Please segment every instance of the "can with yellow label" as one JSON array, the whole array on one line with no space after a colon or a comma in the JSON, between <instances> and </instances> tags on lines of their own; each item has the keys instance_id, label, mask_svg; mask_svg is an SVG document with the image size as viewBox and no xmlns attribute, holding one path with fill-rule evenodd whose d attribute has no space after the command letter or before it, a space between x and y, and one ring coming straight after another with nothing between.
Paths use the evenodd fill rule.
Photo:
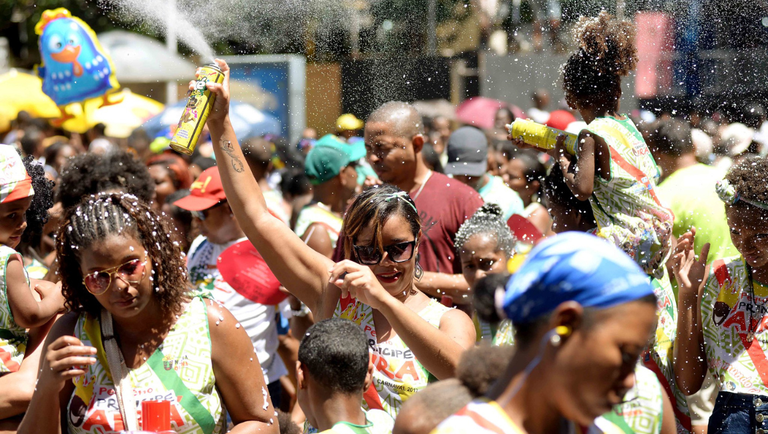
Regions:
<instances>
[{"instance_id":1,"label":"can with yellow label","mask_svg":"<svg viewBox=\"0 0 768 434\"><path fill-rule=\"evenodd\" d=\"M176 130L170 144L171 148L180 153L191 155L203 130L210 111L215 101L216 95L208 90L206 84L210 82L217 83L222 83L224 79L224 74L216 64L209 64L198 69L193 90L189 94L187 102Z\"/></svg>"},{"instance_id":2,"label":"can with yellow label","mask_svg":"<svg viewBox=\"0 0 768 434\"><path fill-rule=\"evenodd\" d=\"M506 125L508 131L513 138L520 139L526 143L544 150L554 149L558 135L565 135L565 148L569 154L576 155L578 136L570 133L528 120L522 119L517 119L511 124Z\"/></svg>"}]
</instances>

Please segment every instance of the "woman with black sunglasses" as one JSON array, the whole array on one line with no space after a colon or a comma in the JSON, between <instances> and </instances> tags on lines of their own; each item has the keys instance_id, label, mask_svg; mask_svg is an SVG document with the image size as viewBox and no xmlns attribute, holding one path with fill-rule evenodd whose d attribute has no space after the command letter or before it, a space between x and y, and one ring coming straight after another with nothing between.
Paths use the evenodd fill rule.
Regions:
<instances>
[{"instance_id":1,"label":"woman with black sunglasses","mask_svg":"<svg viewBox=\"0 0 768 434\"><path fill-rule=\"evenodd\" d=\"M415 289L414 282L421 275L417 263L419 240L422 236L420 219L414 203L407 194L391 186L380 186L366 191L357 197L347 211L343 224L345 260L335 263L308 247L283 223L269 213L262 194L247 165L229 120L229 68L225 62L217 61L226 76L222 84L208 83L208 89L218 95L208 121L225 191L231 207L243 230L284 286L308 306L317 320L337 316L355 321L367 334L375 365L372 388L365 394L365 407L384 409L394 416L405 399L427 385L432 378L443 379L454 375L461 353L475 342L473 324L467 315L458 310L446 308Z\"/></svg>"}]
</instances>

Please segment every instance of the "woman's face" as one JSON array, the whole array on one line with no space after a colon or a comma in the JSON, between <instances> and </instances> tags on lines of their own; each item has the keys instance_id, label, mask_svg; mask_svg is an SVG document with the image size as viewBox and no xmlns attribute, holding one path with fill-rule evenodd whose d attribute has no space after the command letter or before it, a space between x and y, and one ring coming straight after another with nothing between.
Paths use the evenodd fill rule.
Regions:
<instances>
[{"instance_id":1,"label":"woman's face","mask_svg":"<svg viewBox=\"0 0 768 434\"><path fill-rule=\"evenodd\" d=\"M736 248L750 266L757 269L768 266L768 227L766 219L765 212L751 206L739 206L737 207L728 207L726 213L731 235L732 242Z\"/></svg>"},{"instance_id":2,"label":"woman's face","mask_svg":"<svg viewBox=\"0 0 768 434\"><path fill-rule=\"evenodd\" d=\"M411 259L397 264L391 260L388 253L384 254L382 260L376 265L369 266L381 285L392 295L405 295L411 290L413 283L418 246L414 246ZM388 218L381 229L382 243L383 248L401 243L413 241L417 238L412 234L411 227L405 218L398 214ZM353 244L357 246L374 246L374 231L372 223L360 232ZM357 256L353 250L353 260L357 261Z\"/></svg>"},{"instance_id":3,"label":"woman's face","mask_svg":"<svg viewBox=\"0 0 768 434\"><path fill-rule=\"evenodd\" d=\"M156 200L155 201L155 208L160 209L165 202L167 196L174 193L176 190L171 173L167 168L158 164L156 164L149 167L148 170L155 183Z\"/></svg>"},{"instance_id":4,"label":"woman's face","mask_svg":"<svg viewBox=\"0 0 768 434\"><path fill-rule=\"evenodd\" d=\"M494 238L486 234L477 234L470 237L466 242L460 252L460 256L462 267L462 273L470 287L474 287L475 282L489 274L504 273L507 259L505 252L497 248L497 243Z\"/></svg>"},{"instance_id":5,"label":"woman's face","mask_svg":"<svg viewBox=\"0 0 768 434\"><path fill-rule=\"evenodd\" d=\"M103 270L116 270L124 264L136 259L142 260L145 269L139 281L128 283L119 272L114 272L108 288L103 294L94 296L102 306L116 318L129 318L134 317L154 303L153 289L151 280L152 270L152 264L142 244L135 237L128 235L109 235L104 239L81 251L80 260L81 271L83 276Z\"/></svg>"},{"instance_id":6,"label":"woman's face","mask_svg":"<svg viewBox=\"0 0 768 434\"><path fill-rule=\"evenodd\" d=\"M525 172L526 167L522 161L513 157L500 167L501 169L502 177L506 184L513 190L518 193L525 204L530 203L530 198L535 192L531 185L526 181Z\"/></svg>"},{"instance_id":7,"label":"woman's face","mask_svg":"<svg viewBox=\"0 0 768 434\"><path fill-rule=\"evenodd\" d=\"M554 404L565 418L585 426L590 425L595 418L610 411L613 407L621 402L626 394L634 385L634 370L639 357L646 346L656 325L656 305L651 303L637 301L604 310L594 312L585 328L584 321L556 348L556 352L550 368L549 385Z\"/></svg>"}]
</instances>

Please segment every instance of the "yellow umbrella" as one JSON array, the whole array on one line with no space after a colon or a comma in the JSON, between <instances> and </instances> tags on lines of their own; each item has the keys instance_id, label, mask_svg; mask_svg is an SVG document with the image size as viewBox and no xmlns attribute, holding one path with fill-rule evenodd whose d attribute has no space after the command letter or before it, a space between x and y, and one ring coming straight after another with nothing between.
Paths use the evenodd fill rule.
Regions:
<instances>
[{"instance_id":1,"label":"yellow umbrella","mask_svg":"<svg viewBox=\"0 0 768 434\"><path fill-rule=\"evenodd\" d=\"M124 138L129 136L133 130L137 128L152 117L160 113L164 110L164 105L152 99L133 93L125 88L122 92L123 101L117 104L101 107L93 113L93 120L97 123L102 123L106 125L106 129L105 134L111 137Z\"/></svg>"},{"instance_id":2,"label":"yellow umbrella","mask_svg":"<svg viewBox=\"0 0 768 434\"><path fill-rule=\"evenodd\" d=\"M62 115L55 103L46 95L42 91L42 80L34 75L12 69L7 73L0 75L0 86L3 90L0 102L0 131L8 129L11 121L15 119L20 111L26 111L34 117L45 118L57 118Z\"/></svg>"},{"instance_id":3,"label":"yellow umbrella","mask_svg":"<svg viewBox=\"0 0 768 434\"><path fill-rule=\"evenodd\" d=\"M148 119L163 111L164 105L152 99L132 93L129 89L123 89L122 91L112 95L110 99L123 99L118 103L101 107L103 99L98 98L85 101L82 106L74 104L67 109L74 117L64 122L62 127L67 130L83 133L98 123L103 123L106 127L105 134L110 137L125 138L129 136L132 131L140 126Z\"/></svg>"}]
</instances>

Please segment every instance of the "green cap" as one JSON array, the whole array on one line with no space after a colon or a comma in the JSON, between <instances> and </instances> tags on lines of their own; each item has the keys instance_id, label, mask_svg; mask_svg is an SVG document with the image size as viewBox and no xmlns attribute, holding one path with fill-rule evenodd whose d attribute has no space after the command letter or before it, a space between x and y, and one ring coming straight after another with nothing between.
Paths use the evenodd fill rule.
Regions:
<instances>
[{"instance_id":1,"label":"green cap","mask_svg":"<svg viewBox=\"0 0 768 434\"><path fill-rule=\"evenodd\" d=\"M342 148L327 146L318 146L316 145L308 154L305 160L305 173L309 178L311 183L316 185L324 183L330 180L339 174L343 168L347 167L351 163L358 160L354 158Z\"/></svg>"},{"instance_id":2,"label":"green cap","mask_svg":"<svg viewBox=\"0 0 768 434\"><path fill-rule=\"evenodd\" d=\"M330 147L338 149L349 155L353 162L366 157L366 151L364 141L361 140L357 140L352 143L348 143L339 137L332 134L327 134L319 139L315 144L315 147Z\"/></svg>"}]
</instances>

